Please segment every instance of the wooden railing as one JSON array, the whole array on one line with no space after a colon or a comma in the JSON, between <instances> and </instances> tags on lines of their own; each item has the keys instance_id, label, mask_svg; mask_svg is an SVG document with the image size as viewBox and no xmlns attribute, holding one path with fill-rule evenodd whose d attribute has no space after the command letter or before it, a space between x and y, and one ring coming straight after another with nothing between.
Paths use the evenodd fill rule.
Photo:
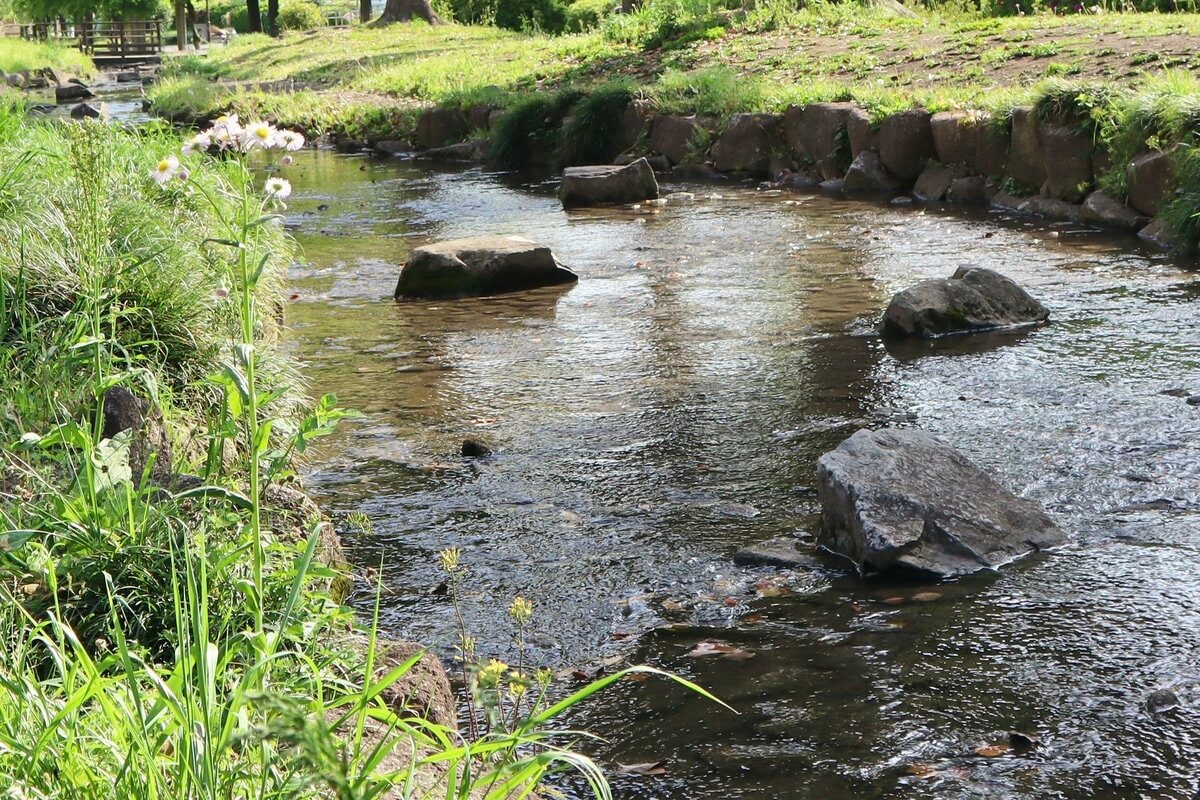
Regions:
<instances>
[{"instance_id":1,"label":"wooden railing","mask_svg":"<svg viewBox=\"0 0 1200 800\"><path fill-rule=\"evenodd\" d=\"M66 44L72 44L94 58L108 60L116 59L123 60L159 56L162 50L162 31L161 22L157 20L139 21L84 22L63 26L56 23L38 23L21 26L21 38L37 41L55 41Z\"/></svg>"}]
</instances>

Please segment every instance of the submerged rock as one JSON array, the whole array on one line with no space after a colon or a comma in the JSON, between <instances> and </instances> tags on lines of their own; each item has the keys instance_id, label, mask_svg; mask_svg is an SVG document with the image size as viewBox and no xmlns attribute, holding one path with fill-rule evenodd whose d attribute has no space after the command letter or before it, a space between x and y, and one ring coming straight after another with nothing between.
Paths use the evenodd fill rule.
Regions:
<instances>
[{"instance_id":1,"label":"submerged rock","mask_svg":"<svg viewBox=\"0 0 1200 800\"><path fill-rule=\"evenodd\" d=\"M486 457L492 455L493 451L487 444L475 439L465 439L461 446L461 455L465 457L478 458Z\"/></svg>"},{"instance_id":2,"label":"submerged rock","mask_svg":"<svg viewBox=\"0 0 1200 800\"><path fill-rule=\"evenodd\" d=\"M738 550L733 557L734 563L741 566L766 566L788 568L821 569L823 565L816 558L800 549L796 536L780 536Z\"/></svg>"},{"instance_id":3,"label":"submerged rock","mask_svg":"<svg viewBox=\"0 0 1200 800\"><path fill-rule=\"evenodd\" d=\"M569 167L563 171L559 195L564 208L569 208L634 203L658 197L659 191L653 168L645 158L641 158L625 166L595 166Z\"/></svg>"},{"instance_id":4,"label":"submerged rock","mask_svg":"<svg viewBox=\"0 0 1200 800\"><path fill-rule=\"evenodd\" d=\"M442 242L414 249L401 271L394 294L395 299L448 298L497 294L546 286L573 283L579 279L575 273L557 262L549 248L522 237L512 236L483 236Z\"/></svg>"},{"instance_id":5,"label":"submerged rock","mask_svg":"<svg viewBox=\"0 0 1200 800\"><path fill-rule=\"evenodd\" d=\"M879 327L881 335L897 338L910 337L929 337L1035 324L1049 319L1049 311L1009 278L986 268L960 267L951 278L924 281L895 295L885 312Z\"/></svg>"},{"instance_id":6,"label":"submerged rock","mask_svg":"<svg viewBox=\"0 0 1200 800\"><path fill-rule=\"evenodd\" d=\"M853 561L864 571L913 570L948 577L994 568L1035 551L1063 544L1064 535L1037 503L1015 496L957 451L924 432L890 429L875 431L861 430L818 460L818 494L822 507L822 544Z\"/></svg>"}]
</instances>

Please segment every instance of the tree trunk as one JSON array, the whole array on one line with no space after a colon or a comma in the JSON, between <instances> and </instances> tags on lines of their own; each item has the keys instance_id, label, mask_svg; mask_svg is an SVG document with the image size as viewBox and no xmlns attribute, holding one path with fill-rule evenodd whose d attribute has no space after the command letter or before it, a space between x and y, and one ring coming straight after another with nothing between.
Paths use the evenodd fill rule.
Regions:
<instances>
[{"instance_id":1,"label":"tree trunk","mask_svg":"<svg viewBox=\"0 0 1200 800\"><path fill-rule=\"evenodd\" d=\"M186 50L188 45L187 26L187 17L185 0L175 0L174 6L175 14L175 24L177 40L177 49L182 52Z\"/></svg>"},{"instance_id":2,"label":"tree trunk","mask_svg":"<svg viewBox=\"0 0 1200 800\"><path fill-rule=\"evenodd\" d=\"M278 26L279 0L267 0L267 32L273 36L277 36L279 32Z\"/></svg>"},{"instance_id":3,"label":"tree trunk","mask_svg":"<svg viewBox=\"0 0 1200 800\"><path fill-rule=\"evenodd\" d=\"M378 26L398 22L406 22L416 19L421 19L432 25L439 25L444 23L433 10L429 0L387 0L386 5L382 13L371 25Z\"/></svg>"},{"instance_id":4,"label":"tree trunk","mask_svg":"<svg viewBox=\"0 0 1200 800\"><path fill-rule=\"evenodd\" d=\"M372 4L372 0L360 0L359 5L359 19L360 23L364 24L370 21L373 11Z\"/></svg>"},{"instance_id":5,"label":"tree trunk","mask_svg":"<svg viewBox=\"0 0 1200 800\"><path fill-rule=\"evenodd\" d=\"M263 33L261 11L259 0L247 0L247 4L250 32Z\"/></svg>"}]
</instances>

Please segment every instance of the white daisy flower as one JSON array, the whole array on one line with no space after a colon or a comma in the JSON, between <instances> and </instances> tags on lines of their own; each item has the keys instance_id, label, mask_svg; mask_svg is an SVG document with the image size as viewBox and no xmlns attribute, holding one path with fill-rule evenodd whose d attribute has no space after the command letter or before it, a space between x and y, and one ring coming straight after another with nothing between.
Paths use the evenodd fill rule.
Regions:
<instances>
[{"instance_id":1,"label":"white daisy flower","mask_svg":"<svg viewBox=\"0 0 1200 800\"><path fill-rule=\"evenodd\" d=\"M160 160L155 167L150 173L152 178L161 186L163 186L174 177L179 169L180 163L178 159L174 156L169 156Z\"/></svg>"},{"instance_id":2,"label":"white daisy flower","mask_svg":"<svg viewBox=\"0 0 1200 800\"><path fill-rule=\"evenodd\" d=\"M273 177L268 179L264 185L264 191L269 199L280 200L284 200L290 196L292 189L290 182L282 178Z\"/></svg>"},{"instance_id":3,"label":"white daisy flower","mask_svg":"<svg viewBox=\"0 0 1200 800\"><path fill-rule=\"evenodd\" d=\"M213 138L211 132L203 132L195 135L184 144L182 149L184 154L195 152L206 152L211 146L213 142Z\"/></svg>"},{"instance_id":4,"label":"white daisy flower","mask_svg":"<svg viewBox=\"0 0 1200 800\"><path fill-rule=\"evenodd\" d=\"M265 122L255 122L245 127L241 135L242 150L248 151L254 148L268 149L276 145L277 132L271 125Z\"/></svg>"},{"instance_id":5,"label":"white daisy flower","mask_svg":"<svg viewBox=\"0 0 1200 800\"><path fill-rule=\"evenodd\" d=\"M222 150L240 146L244 130L240 123L237 115L221 115L214 123L208 132L212 142L216 143Z\"/></svg>"},{"instance_id":6,"label":"white daisy flower","mask_svg":"<svg viewBox=\"0 0 1200 800\"><path fill-rule=\"evenodd\" d=\"M288 151L296 151L301 149L305 143L305 138L300 132L289 130L281 130L277 132L277 145Z\"/></svg>"}]
</instances>

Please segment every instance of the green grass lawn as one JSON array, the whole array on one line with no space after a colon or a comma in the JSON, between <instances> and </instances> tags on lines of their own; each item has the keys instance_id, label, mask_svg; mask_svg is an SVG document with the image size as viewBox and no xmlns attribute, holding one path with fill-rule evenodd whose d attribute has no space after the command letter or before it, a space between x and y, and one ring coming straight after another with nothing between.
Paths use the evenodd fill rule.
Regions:
<instances>
[{"instance_id":1,"label":"green grass lawn","mask_svg":"<svg viewBox=\"0 0 1200 800\"><path fill-rule=\"evenodd\" d=\"M57 45L31 42L16 38L0 38L0 72L13 73L28 69L38 69L46 67L54 67L73 74L90 74L94 72L94 67L90 59L77 49Z\"/></svg>"},{"instance_id":2,"label":"green grass lawn","mask_svg":"<svg viewBox=\"0 0 1200 800\"><path fill-rule=\"evenodd\" d=\"M189 58L174 62L175 72L242 81L293 79L319 89L340 89L393 98L445 104L569 85L578 88L624 76L649 88L680 74L718 66L762 83L764 90L752 93L753 105L764 108L782 105L797 97L855 92L944 98L943 104L966 104L993 91L1025 91L1042 80L1055 77L1134 84L1148 74L1200 68L1200 15L1124 14L992 18L946 17L928 12L910 20L868 9L836 7L778 15L767 11L717 14L689 21L664 42L654 23L637 17L613 18L601 31L560 37L520 34L487 27L396 25L381 29L338 29L277 39L249 35L203 59Z\"/></svg>"}]
</instances>

